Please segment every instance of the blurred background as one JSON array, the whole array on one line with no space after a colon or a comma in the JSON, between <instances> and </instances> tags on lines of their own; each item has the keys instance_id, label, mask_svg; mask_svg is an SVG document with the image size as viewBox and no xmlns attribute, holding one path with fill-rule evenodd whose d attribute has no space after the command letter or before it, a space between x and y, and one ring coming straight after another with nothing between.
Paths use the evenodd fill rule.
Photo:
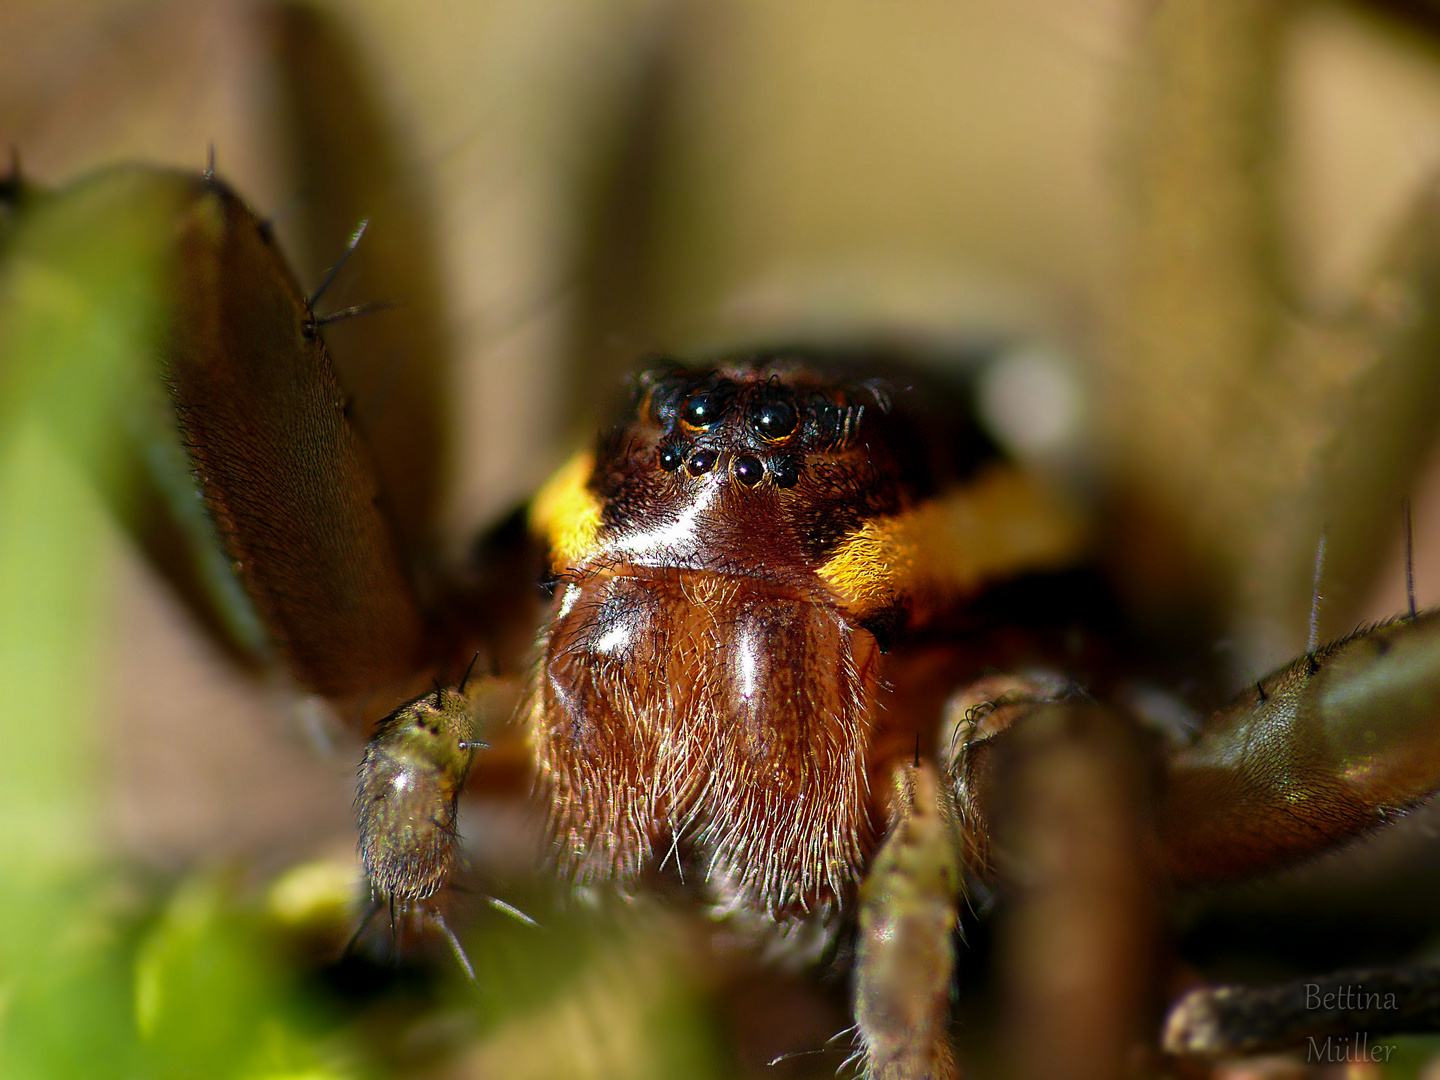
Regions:
<instances>
[{"instance_id":1,"label":"blurred background","mask_svg":"<svg viewBox=\"0 0 1440 1080\"><path fill-rule=\"evenodd\" d=\"M1329 535L1322 637L1404 608L1399 497L1413 494L1419 602L1440 598L1440 472L1430 466L1440 378L1435 285L1440 279L1440 11L1427 4L982 0L907 3L535 0L288 5L72 0L0 3L0 143L13 147L26 182L55 189L118 162L202 169L213 146L216 171L275 226L307 289L334 260L360 218L371 230L325 304L399 299L402 308L327 333L338 359L360 354L361 408L381 430L387 415L438 419L388 436L411 544L453 560L560 462L621 370L647 350L693 351L768 340L899 341L931 363L984 354L994 368L989 403L1016 447L1094 501L1110 558L1136 610L1162 628L1191 611L1237 683L1304 649L1316 538ZM349 801L358 741L284 686L248 677L229 663L105 515L84 511L100 606L83 664L97 709L93 776L97 849L172 870L239 859L259 881L308 858L346 859L354 843Z\"/></svg>"}]
</instances>

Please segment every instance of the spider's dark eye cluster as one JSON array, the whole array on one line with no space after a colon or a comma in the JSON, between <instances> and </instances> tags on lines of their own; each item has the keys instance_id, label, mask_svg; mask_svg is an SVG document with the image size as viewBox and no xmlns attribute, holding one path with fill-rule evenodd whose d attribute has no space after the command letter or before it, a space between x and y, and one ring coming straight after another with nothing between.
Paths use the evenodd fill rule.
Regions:
<instances>
[{"instance_id":1,"label":"spider's dark eye cluster","mask_svg":"<svg viewBox=\"0 0 1440 1080\"><path fill-rule=\"evenodd\" d=\"M795 486L799 478L799 465L793 457L779 457L772 462L771 469L771 475L774 482L779 488L789 488Z\"/></svg>"},{"instance_id":2,"label":"spider's dark eye cluster","mask_svg":"<svg viewBox=\"0 0 1440 1080\"><path fill-rule=\"evenodd\" d=\"M684 426L691 430L710 429L725 419L735 402L739 389L730 379L711 377L697 386L692 383L680 402L679 415Z\"/></svg>"},{"instance_id":3,"label":"spider's dark eye cluster","mask_svg":"<svg viewBox=\"0 0 1440 1080\"><path fill-rule=\"evenodd\" d=\"M718 456L715 451L707 449L698 449L692 453L686 463L686 469L692 476L699 476L709 472L714 468Z\"/></svg>"},{"instance_id":4,"label":"spider's dark eye cluster","mask_svg":"<svg viewBox=\"0 0 1440 1080\"><path fill-rule=\"evenodd\" d=\"M794 457L781 456L765 460L754 454L742 453L734 456L730 462L730 476L748 488L760 483L768 474L777 487L788 488L795 486L799 478L799 465ZM719 460L719 454L713 449L699 448L692 451L687 458L682 447L674 443L661 445L658 451L658 464L665 472L675 472L683 465L686 472L695 477L707 474L715 468Z\"/></svg>"},{"instance_id":5,"label":"spider's dark eye cluster","mask_svg":"<svg viewBox=\"0 0 1440 1080\"><path fill-rule=\"evenodd\" d=\"M767 440L775 441L790 435L795 429L797 422L797 414L794 404L786 398L772 397L756 403L751 414L751 425Z\"/></svg>"},{"instance_id":6,"label":"spider's dark eye cluster","mask_svg":"<svg viewBox=\"0 0 1440 1080\"><path fill-rule=\"evenodd\" d=\"M738 456L732 461L731 472L735 479L747 486L753 486L763 479L765 471L764 466L760 459L754 455L743 454Z\"/></svg>"},{"instance_id":7,"label":"spider's dark eye cluster","mask_svg":"<svg viewBox=\"0 0 1440 1080\"><path fill-rule=\"evenodd\" d=\"M682 419L687 425L697 428L707 427L715 423L724 412L724 403L718 395L712 392L701 392L690 397L685 404L682 414Z\"/></svg>"},{"instance_id":8,"label":"spider's dark eye cluster","mask_svg":"<svg viewBox=\"0 0 1440 1080\"><path fill-rule=\"evenodd\" d=\"M752 488L768 478L779 489L797 485L801 469L800 456L776 452L795 441L795 450L803 453L811 423L801 413L810 404L797 399L793 390L773 377L766 383L739 383L715 373L699 379L668 378L655 381L650 388L650 415L664 433L656 451L658 465L663 471L699 477L723 468L736 483ZM696 436L706 445L694 445Z\"/></svg>"}]
</instances>

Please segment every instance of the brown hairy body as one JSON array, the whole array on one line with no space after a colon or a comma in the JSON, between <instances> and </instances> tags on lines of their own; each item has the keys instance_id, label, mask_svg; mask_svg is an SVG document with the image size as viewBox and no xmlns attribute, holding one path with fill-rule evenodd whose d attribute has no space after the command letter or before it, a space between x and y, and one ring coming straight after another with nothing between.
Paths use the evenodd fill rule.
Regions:
<instances>
[{"instance_id":1,"label":"brown hairy body","mask_svg":"<svg viewBox=\"0 0 1440 1080\"><path fill-rule=\"evenodd\" d=\"M1009 470L961 402L923 397L875 380L849 382L798 357L774 354L697 371L665 364L639 376L630 409L539 496L532 521L550 548L555 594L529 709L531 734L561 858L580 880L613 879L632 886L649 865L669 859L723 911L743 910L772 920L831 915L849 905L890 814L890 772L934 742L939 710L888 712L892 670L912 674L915 664L887 670L889 646L933 618L940 600L963 601L974 589L925 556L923 510L941 490L967 490ZM1008 546L977 578L1018 568ZM1071 539L1046 537L1057 553ZM1034 553L1020 545L1020 564Z\"/></svg>"},{"instance_id":2,"label":"brown hairy body","mask_svg":"<svg viewBox=\"0 0 1440 1080\"><path fill-rule=\"evenodd\" d=\"M714 898L781 915L829 909L845 893L873 843L877 823L868 796L867 763L879 675L874 637L850 624L835 606L777 584L713 572L622 565L591 572L565 586L548 637L534 733L561 852L583 876L635 880L651 856L685 845L685 856L724 891Z\"/></svg>"}]
</instances>

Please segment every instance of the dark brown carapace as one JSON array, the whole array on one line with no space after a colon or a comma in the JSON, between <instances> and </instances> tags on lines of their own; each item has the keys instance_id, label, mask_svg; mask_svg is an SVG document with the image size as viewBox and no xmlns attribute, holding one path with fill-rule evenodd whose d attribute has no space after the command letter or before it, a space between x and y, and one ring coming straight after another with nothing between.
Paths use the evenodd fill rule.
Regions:
<instances>
[{"instance_id":1,"label":"dark brown carapace","mask_svg":"<svg viewBox=\"0 0 1440 1080\"><path fill-rule=\"evenodd\" d=\"M845 902L887 822L890 770L916 752L914 717L886 707L894 677L888 649L993 577L1062 563L1075 553L1077 533L1070 518L1026 476L1005 462L959 400L936 400L899 385L841 380L794 356L773 354L693 370L667 364L640 375L629 411L550 482L533 505L531 523L549 545L556 591L528 719L559 849L579 878L634 882L653 860L669 858L707 884L716 904L777 917L829 913Z\"/></svg>"}]
</instances>

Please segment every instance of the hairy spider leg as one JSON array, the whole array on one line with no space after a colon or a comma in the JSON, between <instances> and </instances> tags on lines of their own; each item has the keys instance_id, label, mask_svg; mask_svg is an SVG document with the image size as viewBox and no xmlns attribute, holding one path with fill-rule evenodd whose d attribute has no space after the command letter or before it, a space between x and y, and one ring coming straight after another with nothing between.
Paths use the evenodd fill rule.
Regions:
<instances>
[{"instance_id":1,"label":"hairy spider leg","mask_svg":"<svg viewBox=\"0 0 1440 1080\"><path fill-rule=\"evenodd\" d=\"M347 941L340 955L340 960L345 960L351 955L367 927L371 921L384 905L384 900L372 892L371 903L355 930Z\"/></svg>"}]
</instances>

